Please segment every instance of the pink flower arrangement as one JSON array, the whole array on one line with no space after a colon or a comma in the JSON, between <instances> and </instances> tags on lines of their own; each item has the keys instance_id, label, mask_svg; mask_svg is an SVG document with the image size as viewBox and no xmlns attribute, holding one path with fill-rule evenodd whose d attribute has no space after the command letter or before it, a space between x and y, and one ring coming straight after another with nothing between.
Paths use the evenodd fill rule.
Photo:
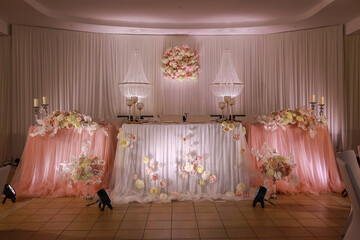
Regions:
<instances>
[{"instance_id":1,"label":"pink flower arrangement","mask_svg":"<svg viewBox=\"0 0 360 240\"><path fill-rule=\"evenodd\" d=\"M158 178L157 175L153 174L155 175L152 175L152 181L157 181Z\"/></svg>"},{"instance_id":2,"label":"pink flower arrangement","mask_svg":"<svg viewBox=\"0 0 360 240\"><path fill-rule=\"evenodd\" d=\"M291 179L295 179L296 175L291 172L296 166L295 162L294 164L292 153L288 157L277 155L276 150L270 148L265 141L261 149L252 149L252 153L256 158L258 162L258 171L262 174L263 178L267 181L270 179L278 180L282 180L284 178L291 176L290 180ZM298 183L294 180L295 185Z\"/></svg>"},{"instance_id":3,"label":"pink flower arrangement","mask_svg":"<svg viewBox=\"0 0 360 240\"><path fill-rule=\"evenodd\" d=\"M161 68L164 74L164 78L167 80L175 79L179 81L182 81L187 79L192 80L197 80L199 72L199 68L198 57L199 55L196 50L191 49L187 44L182 46L177 46L167 50L164 52L162 60L162 66Z\"/></svg>"},{"instance_id":4,"label":"pink flower arrangement","mask_svg":"<svg viewBox=\"0 0 360 240\"><path fill-rule=\"evenodd\" d=\"M164 179L162 179L159 184L161 188L165 188L167 184L166 180Z\"/></svg>"}]
</instances>

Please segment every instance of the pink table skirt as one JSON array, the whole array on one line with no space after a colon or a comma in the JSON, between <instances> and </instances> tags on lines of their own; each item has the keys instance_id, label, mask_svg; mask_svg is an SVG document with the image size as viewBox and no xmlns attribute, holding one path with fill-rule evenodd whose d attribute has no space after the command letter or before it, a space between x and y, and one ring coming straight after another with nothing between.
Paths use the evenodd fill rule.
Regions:
<instances>
[{"instance_id":1,"label":"pink table skirt","mask_svg":"<svg viewBox=\"0 0 360 240\"><path fill-rule=\"evenodd\" d=\"M59 130L57 134L51 138L48 133L45 137L39 135L31 138L30 133L34 132L35 127L30 127L25 147L20 162L12 182L18 198L37 197L53 197L76 196L86 196L86 182L77 182L70 187L67 181L59 180L55 168L60 163L70 159L72 155L78 157L81 152L82 141L86 139L92 141L89 150L92 151L94 156L101 156L106 162L103 179L101 184L90 185L90 191L93 196L101 188L108 188L115 155L117 140L117 127L113 124L106 124L107 137L102 130L96 130L92 137L85 129L81 134L69 129L65 129Z\"/></svg>"},{"instance_id":2,"label":"pink table skirt","mask_svg":"<svg viewBox=\"0 0 360 240\"><path fill-rule=\"evenodd\" d=\"M295 173L300 177L300 182L298 186L292 187L277 180L277 188L280 192L294 194L300 193L315 194L330 192L341 192L344 187L341 183L336 163L335 156L329 132L327 128L318 128L315 138L311 138L309 132L301 129L295 126L286 126L286 132L279 128L274 131L266 131L263 124L256 124L246 123L247 134L246 135L250 149L256 148L260 148L264 142L268 143L270 147L277 149L278 154L283 155L289 155L292 151L294 154L294 160L296 163ZM253 157L254 164L256 164L256 159Z\"/></svg>"}]
</instances>

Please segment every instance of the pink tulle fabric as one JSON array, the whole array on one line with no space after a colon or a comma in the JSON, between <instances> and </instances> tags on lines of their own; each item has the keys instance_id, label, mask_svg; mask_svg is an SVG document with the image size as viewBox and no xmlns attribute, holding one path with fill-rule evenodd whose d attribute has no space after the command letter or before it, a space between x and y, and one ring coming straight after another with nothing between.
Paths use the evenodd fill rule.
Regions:
<instances>
[{"instance_id":1,"label":"pink tulle fabric","mask_svg":"<svg viewBox=\"0 0 360 240\"><path fill-rule=\"evenodd\" d=\"M45 136L39 136L31 137L29 134L33 132L36 127L30 127L25 147L18 167L11 183L15 190L18 198L43 197L86 196L86 182L77 182L70 187L67 180L59 180L55 168L60 163L70 159L73 156L78 157L81 152L82 142L86 139L92 141L88 151L93 151L91 155L102 157L106 163L104 170L103 180L101 184L90 184L90 192L93 196L99 188L109 188L110 179L116 148L118 131L116 125L105 123L105 128L109 136L105 136L103 130L97 129L92 137L85 130L80 134L70 129L65 129L59 130L57 134L52 137L48 134Z\"/></svg>"},{"instance_id":2,"label":"pink tulle fabric","mask_svg":"<svg viewBox=\"0 0 360 240\"><path fill-rule=\"evenodd\" d=\"M281 193L296 194L300 193L311 194L317 194L331 192L341 192L344 187L340 179L336 163L335 156L329 132L327 128L318 128L317 133L314 138L310 137L309 131L305 131L295 126L286 125L286 132L279 128L274 131L266 131L263 124L259 124L245 123L247 131L246 135L250 150L256 148L260 148L264 142L268 143L270 147L276 148L279 155L288 155L292 152L294 155L294 160L297 166L294 171L300 177L300 183L295 187L289 185L281 181L277 181L277 188ZM256 164L256 159L253 157L254 164Z\"/></svg>"}]
</instances>

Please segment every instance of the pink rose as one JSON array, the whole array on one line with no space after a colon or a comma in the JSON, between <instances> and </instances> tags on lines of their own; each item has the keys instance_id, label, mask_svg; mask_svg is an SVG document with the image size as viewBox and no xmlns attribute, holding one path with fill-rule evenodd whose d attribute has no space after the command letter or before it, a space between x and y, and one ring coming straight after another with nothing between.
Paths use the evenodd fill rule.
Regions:
<instances>
[{"instance_id":1,"label":"pink rose","mask_svg":"<svg viewBox=\"0 0 360 240\"><path fill-rule=\"evenodd\" d=\"M76 171L77 175L81 175L83 172L83 168L80 167L76 169Z\"/></svg>"},{"instance_id":2,"label":"pink rose","mask_svg":"<svg viewBox=\"0 0 360 240\"><path fill-rule=\"evenodd\" d=\"M145 167L145 173L148 175L152 174L153 170L152 172L152 169L147 167L146 169Z\"/></svg>"},{"instance_id":3,"label":"pink rose","mask_svg":"<svg viewBox=\"0 0 360 240\"><path fill-rule=\"evenodd\" d=\"M197 161L201 163L203 159L202 158L201 156L197 156Z\"/></svg>"},{"instance_id":4,"label":"pink rose","mask_svg":"<svg viewBox=\"0 0 360 240\"><path fill-rule=\"evenodd\" d=\"M159 182L161 183L159 183L161 188L165 188L167 184L166 180L164 179L163 179Z\"/></svg>"},{"instance_id":5,"label":"pink rose","mask_svg":"<svg viewBox=\"0 0 360 240\"><path fill-rule=\"evenodd\" d=\"M215 175L211 175L209 178L209 182L212 183L214 183L216 180L216 176Z\"/></svg>"},{"instance_id":6,"label":"pink rose","mask_svg":"<svg viewBox=\"0 0 360 240\"><path fill-rule=\"evenodd\" d=\"M241 191L236 191L235 196L240 197L238 198L243 198L243 192Z\"/></svg>"},{"instance_id":7,"label":"pink rose","mask_svg":"<svg viewBox=\"0 0 360 240\"><path fill-rule=\"evenodd\" d=\"M137 138L134 134L132 137L133 142L134 140L135 142Z\"/></svg>"},{"instance_id":8,"label":"pink rose","mask_svg":"<svg viewBox=\"0 0 360 240\"><path fill-rule=\"evenodd\" d=\"M152 175L152 181L156 181L158 179L157 175L153 174L155 175Z\"/></svg>"},{"instance_id":9,"label":"pink rose","mask_svg":"<svg viewBox=\"0 0 360 240\"><path fill-rule=\"evenodd\" d=\"M179 194L176 192L172 192L170 195L170 197L174 199L178 199L179 198Z\"/></svg>"},{"instance_id":10,"label":"pink rose","mask_svg":"<svg viewBox=\"0 0 360 240\"><path fill-rule=\"evenodd\" d=\"M233 134L233 141L238 141L240 138L240 134L236 133L237 134Z\"/></svg>"},{"instance_id":11,"label":"pink rose","mask_svg":"<svg viewBox=\"0 0 360 240\"><path fill-rule=\"evenodd\" d=\"M193 170L189 173L193 176L195 176L197 173L197 171L195 170Z\"/></svg>"}]
</instances>

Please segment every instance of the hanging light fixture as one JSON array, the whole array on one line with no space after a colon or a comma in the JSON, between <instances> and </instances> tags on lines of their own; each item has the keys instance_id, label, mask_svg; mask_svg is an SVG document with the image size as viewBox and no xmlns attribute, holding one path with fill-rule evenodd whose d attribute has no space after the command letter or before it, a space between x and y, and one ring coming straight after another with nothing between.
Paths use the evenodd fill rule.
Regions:
<instances>
[{"instance_id":1,"label":"hanging light fixture","mask_svg":"<svg viewBox=\"0 0 360 240\"><path fill-rule=\"evenodd\" d=\"M232 59L231 54L229 50L225 50L222 56L219 70L213 83L210 84L212 92L215 96L222 97L229 97L233 98L240 95L243 89L244 85L239 79L234 66Z\"/></svg>"},{"instance_id":2,"label":"hanging light fixture","mask_svg":"<svg viewBox=\"0 0 360 240\"><path fill-rule=\"evenodd\" d=\"M132 55L130 59L129 69L124 79L124 81L119 83L120 90L123 95L128 98L136 97L139 98L147 98L150 94L152 90L152 84L148 80L145 75L141 58L139 51L136 50Z\"/></svg>"}]
</instances>

